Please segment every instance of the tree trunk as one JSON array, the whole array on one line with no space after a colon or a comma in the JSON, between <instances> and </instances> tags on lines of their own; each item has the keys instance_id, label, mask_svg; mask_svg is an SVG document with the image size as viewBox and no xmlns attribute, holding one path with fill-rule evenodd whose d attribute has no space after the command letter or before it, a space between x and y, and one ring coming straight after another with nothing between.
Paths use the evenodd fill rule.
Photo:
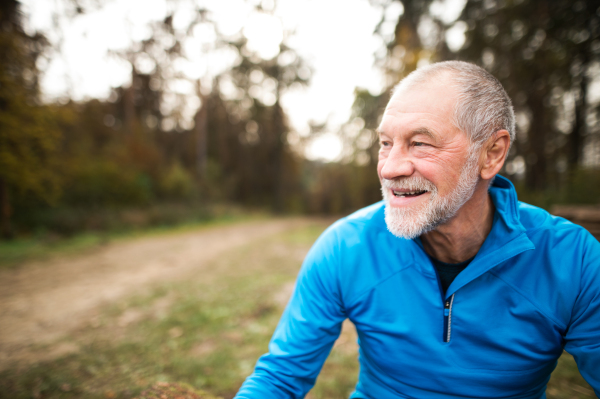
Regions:
<instances>
[{"instance_id":1,"label":"tree trunk","mask_svg":"<svg viewBox=\"0 0 600 399\"><path fill-rule=\"evenodd\" d=\"M568 161L569 170L571 173L575 171L581 162L583 142L583 136L585 132L586 122L587 105L588 79L586 73L587 66L589 62L589 57L586 51L583 54L583 67L578 86L579 90L579 95L575 103L575 121L571 133L569 134Z\"/></svg>"},{"instance_id":2,"label":"tree trunk","mask_svg":"<svg viewBox=\"0 0 600 399\"><path fill-rule=\"evenodd\" d=\"M136 116L135 103L136 79L137 73L135 68L132 62L131 86L124 89L123 94L124 118L124 122L126 134L133 135L135 127L135 120Z\"/></svg>"},{"instance_id":3,"label":"tree trunk","mask_svg":"<svg viewBox=\"0 0 600 399\"><path fill-rule=\"evenodd\" d=\"M580 163L582 151L583 139L583 135L585 127L586 101L587 82L581 82L580 89L580 95L575 104L575 122L568 138L569 147L568 148L568 161L569 171L571 172L575 171Z\"/></svg>"},{"instance_id":4,"label":"tree trunk","mask_svg":"<svg viewBox=\"0 0 600 399\"><path fill-rule=\"evenodd\" d=\"M272 162L274 174L273 187L273 207L275 212L280 213L284 211L284 186L285 182L284 163L284 156L285 146L284 142L285 138L285 125L283 111L278 100L272 108L273 112L273 120L272 120L275 131L274 137L276 141L274 144L275 148L274 155Z\"/></svg>"},{"instance_id":5,"label":"tree trunk","mask_svg":"<svg viewBox=\"0 0 600 399\"><path fill-rule=\"evenodd\" d=\"M546 90L538 88L528 99L528 104L532 114L532 121L528 136L529 150L525 155L526 163L526 181L528 188L536 191L540 191L547 188L547 163L545 151L545 147L548 137L549 129L546 109L544 105L544 101Z\"/></svg>"},{"instance_id":6,"label":"tree trunk","mask_svg":"<svg viewBox=\"0 0 600 399\"><path fill-rule=\"evenodd\" d=\"M8 188L6 183L4 179L0 178L0 233L3 238L7 239L12 238L13 234L11 225L10 220L12 212L9 197Z\"/></svg>"},{"instance_id":7,"label":"tree trunk","mask_svg":"<svg viewBox=\"0 0 600 399\"><path fill-rule=\"evenodd\" d=\"M200 94L202 104L196 115L195 122L195 127L197 138L197 168L198 176L203 179L205 179L207 159L207 138L208 100L208 96Z\"/></svg>"}]
</instances>

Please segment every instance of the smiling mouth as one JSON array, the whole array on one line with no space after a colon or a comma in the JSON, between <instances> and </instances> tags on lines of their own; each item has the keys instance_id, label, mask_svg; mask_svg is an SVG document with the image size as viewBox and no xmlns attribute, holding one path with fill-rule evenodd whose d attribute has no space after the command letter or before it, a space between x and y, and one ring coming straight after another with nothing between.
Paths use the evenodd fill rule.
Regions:
<instances>
[{"instance_id":1,"label":"smiling mouth","mask_svg":"<svg viewBox=\"0 0 600 399\"><path fill-rule=\"evenodd\" d=\"M395 197L401 198L410 197L416 197L424 194L428 192L427 190L411 191L406 191L392 190L393 193Z\"/></svg>"}]
</instances>

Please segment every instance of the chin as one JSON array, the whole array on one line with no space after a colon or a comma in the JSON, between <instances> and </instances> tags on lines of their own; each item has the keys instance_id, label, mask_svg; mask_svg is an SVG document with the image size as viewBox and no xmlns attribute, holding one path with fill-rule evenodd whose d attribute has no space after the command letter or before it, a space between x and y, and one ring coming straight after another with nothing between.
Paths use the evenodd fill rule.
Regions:
<instances>
[{"instance_id":1,"label":"chin","mask_svg":"<svg viewBox=\"0 0 600 399\"><path fill-rule=\"evenodd\" d=\"M385 214L385 220L388 230L394 235L399 238L408 239L413 239L434 229L440 224L435 222L425 210L415 210L408 208L397 208L390 206L386 201Z\"/></svg>"}]
</instances>

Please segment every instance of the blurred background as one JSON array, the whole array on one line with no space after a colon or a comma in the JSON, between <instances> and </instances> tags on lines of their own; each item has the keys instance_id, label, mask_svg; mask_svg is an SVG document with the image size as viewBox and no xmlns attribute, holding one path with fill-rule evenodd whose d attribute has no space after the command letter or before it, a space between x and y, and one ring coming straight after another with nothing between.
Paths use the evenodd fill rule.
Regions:
<instances>
[{"instance_id":1,"label":"blurred background","mask_svg":"<svg viewBox=\"0 0 600 399\"><path fill-rule=\"evenodd\" d=\"M576 221L600 238L600 0L83 0L4 0L0 2L0 398L150 398L142 393L155 383L180 382L225 398L232 398L266 346L293 288L300 263L316 238L335 219L381 199L376 169L378 146L375 131L393 85L417 67L439 61L457 59L477 63L499 78L513 100L518 123L517 138L502 173L515 183L520 199ZM358 371L356 333L347 322L308 399L347 398L355 384ZM572 356L564 353L548 385L547 398L593 398L595 392L581 379Z\"/></svg>"},{"instance_id":2,"label":"blurred background","mask_svg":"<svg viewBox=\"0 0 600 399\"><path fill-rule=\"evenodd\" d=\"M62 236L82 231L175 223L192 218L210 217L214 204L231 204L282 213L346 214L380 199L376 173L377 145L374 131L392 86L418 66L442 60L457 59L478 63L499 78L515 103L519 134L503 172L517 184L522 199L548 208L554 204L597 204L600 200L600 138L598 120L600 93L600 4L596 1L461 0L343 1L242 0L222 1L7 0L2 2L0 44L0 208L2 237L52 233Z\"/></svg>"}]
</instances>

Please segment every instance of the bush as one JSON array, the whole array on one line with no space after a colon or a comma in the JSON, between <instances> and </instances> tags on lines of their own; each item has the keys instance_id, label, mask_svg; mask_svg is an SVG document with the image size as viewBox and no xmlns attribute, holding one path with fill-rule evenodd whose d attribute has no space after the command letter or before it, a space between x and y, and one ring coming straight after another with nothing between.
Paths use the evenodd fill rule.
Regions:
<instances>
[{"instance_id":1,"label":"bush","mask_svg":"<svg viewBox=\"0 0 600 399\"><path fill-rule=\"evenodd\" d=\"M150 203L153 196L151 181L149 177L133 169L121 166L109 161L88 161L72 169L68 178L68 185L65 190L66 194L65 202L71 205L89 207L110 207L126 205L144 205Z\"/></svg>"},{"instance_id":2,"label":"bush","mask_svg":"<svg viewBox=\"0 0 600 399\"><path fill-rule=\"evenodd\" d=\"M565 203L572 204L600 204L600 170L586 169L588 170L581 169L574 172L570 177L569 182L569 186L565 195L566 199Z\"/></svg>"},{"instance_id":3,"label":"bush","mask_svg":"<svg viewBox=\"0 0 600 399\"><path fill-rule=\"evenodd\" d=\"M192 175L177 162L169 168L166 171L161 177L159 181L159 191L162 197L165 198L175 200L184 200L189 199L193 196L195 189L195 183Z\"/></svg>"},{"instance_id":4,"label":"bush","mask_svg":"<svg viewBox=\"0 0 600 399\"><path fill-rule=\"evenodd\" d=\"M515 182L519 200L549 210L552 206L557 204L580 205L589 205L600 204L600 170L596 169L580 169L560 176L557 183L553 189L549 189L542 191L535 191L530 189L526 186L524 181Z\"/></svg>"}]
</instances>

